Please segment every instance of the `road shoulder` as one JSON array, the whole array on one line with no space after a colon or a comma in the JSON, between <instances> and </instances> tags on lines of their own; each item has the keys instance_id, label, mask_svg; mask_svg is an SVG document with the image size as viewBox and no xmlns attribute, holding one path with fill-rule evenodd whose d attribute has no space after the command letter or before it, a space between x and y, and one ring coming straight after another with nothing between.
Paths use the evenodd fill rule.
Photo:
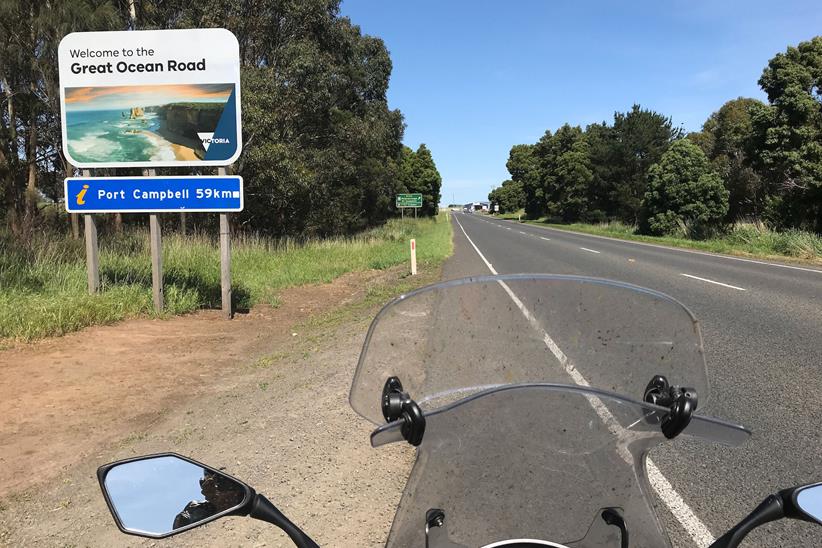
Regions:
<instances>
[{"instance_id":1,"label":"road shoulder","mask_svg":"<svg viewBox=\"0 0 822 548\"><path fill-rule=\"evenodd\" d=\"M28 431L31 420L40 424L36 434L24 438L17 431L3 436L16 445L4 447L4 486L15 485L0 502L0 545L150 545L117 532L94 480L94 470L102 463L139 454L172 450L223 468L257 488L325 545L368 546L383 543L402 489L414 452L400 445L374 450L367 441L371 426L350 410L347 395L365 329L381 303L392 294L439 279L440 267L430 267L412 280L401 268L345 276L332 283L286 291L280 309L255 309L245 318L226 323L206 312L164 321L138 320L114 326L89 329L67 337L0 353L0 368L4 369L3 400L13 418L2 427ZM171 540L171 546L230 545L289 545L273 527L234 517ZM22 373L50 368L57 373L43 394L62 388L65 396L37 410L29 400L38 396L35 380L25 383ZM32 458L21 459L24 441ZM15 399L14 382L21 386Z\"/></svg>"}]
</instances>

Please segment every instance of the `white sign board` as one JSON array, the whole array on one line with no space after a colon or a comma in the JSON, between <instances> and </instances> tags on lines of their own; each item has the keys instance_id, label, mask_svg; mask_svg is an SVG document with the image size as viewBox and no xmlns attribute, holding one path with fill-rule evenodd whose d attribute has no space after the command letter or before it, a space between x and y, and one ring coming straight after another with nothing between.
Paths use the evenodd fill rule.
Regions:
<instances>
[{"instance_id":1,"label":"white sign board","mask_svg":"<svg viewBox=\"0 0 822 548\"><path fill-rule=\"evenodd\" d=\"M239 47L236 37L227 29L188 29L182 30L96 32L73 33L64 37L58 49L63 149L68 162L82 168L133 167L221 166L233 163L242 151Z\"/></svg>"}]
</instances>

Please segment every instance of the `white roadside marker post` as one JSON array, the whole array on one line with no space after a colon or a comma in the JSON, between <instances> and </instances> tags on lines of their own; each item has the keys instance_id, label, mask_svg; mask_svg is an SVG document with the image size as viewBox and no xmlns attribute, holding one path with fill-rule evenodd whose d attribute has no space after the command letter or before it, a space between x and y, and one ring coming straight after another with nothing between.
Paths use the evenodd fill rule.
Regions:
<instances>
[{"instance_id":1,"label":"white roadside marker post","mask_svg":"<svg viewBox=\"0 0 822 548\"><path fill-rule=\"evenodd\" d=\"M416 276L417 272L416 249L415 238L410 240L411 264L411 274Z\"/></svg>"}]
</instances>

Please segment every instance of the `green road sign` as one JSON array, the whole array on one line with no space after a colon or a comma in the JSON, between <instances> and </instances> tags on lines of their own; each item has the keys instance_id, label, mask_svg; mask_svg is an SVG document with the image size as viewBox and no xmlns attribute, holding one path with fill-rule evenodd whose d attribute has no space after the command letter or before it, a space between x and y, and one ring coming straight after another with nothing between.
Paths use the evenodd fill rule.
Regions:
<instances>
[{"instance_id":1,"label":"green road sign","mask_svg":"<svg viewBox=\"0 0 822 548\"><path fill-rule=\"evenodd\" d=\"M422 207L422 194L418 193L412 194L398 194L396 197L396 208L415 208Z\"/></svg>"}]
</instances>

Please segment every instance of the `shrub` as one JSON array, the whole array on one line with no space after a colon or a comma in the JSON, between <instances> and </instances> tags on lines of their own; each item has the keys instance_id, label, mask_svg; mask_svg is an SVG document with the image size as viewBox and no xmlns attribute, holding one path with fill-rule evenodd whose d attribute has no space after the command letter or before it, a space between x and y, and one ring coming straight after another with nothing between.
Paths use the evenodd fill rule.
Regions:
<instances>
[{"instance_id":1,"label":"shrub","mask_svg":"<svg viewBox=\"0 0 822 548\"><path fill-rule=\"evenodd\" d=\"M683 139L675 142L649 170L649 188L644 197L643 208L644 213L641 228L646 232L656 235L668 235L679 233L698 239L705 238L719 227L728 209L728 192L725 188L719 175L711 169L708 159L699 147L688 140Z\"/></svg>"}]
</instances>

